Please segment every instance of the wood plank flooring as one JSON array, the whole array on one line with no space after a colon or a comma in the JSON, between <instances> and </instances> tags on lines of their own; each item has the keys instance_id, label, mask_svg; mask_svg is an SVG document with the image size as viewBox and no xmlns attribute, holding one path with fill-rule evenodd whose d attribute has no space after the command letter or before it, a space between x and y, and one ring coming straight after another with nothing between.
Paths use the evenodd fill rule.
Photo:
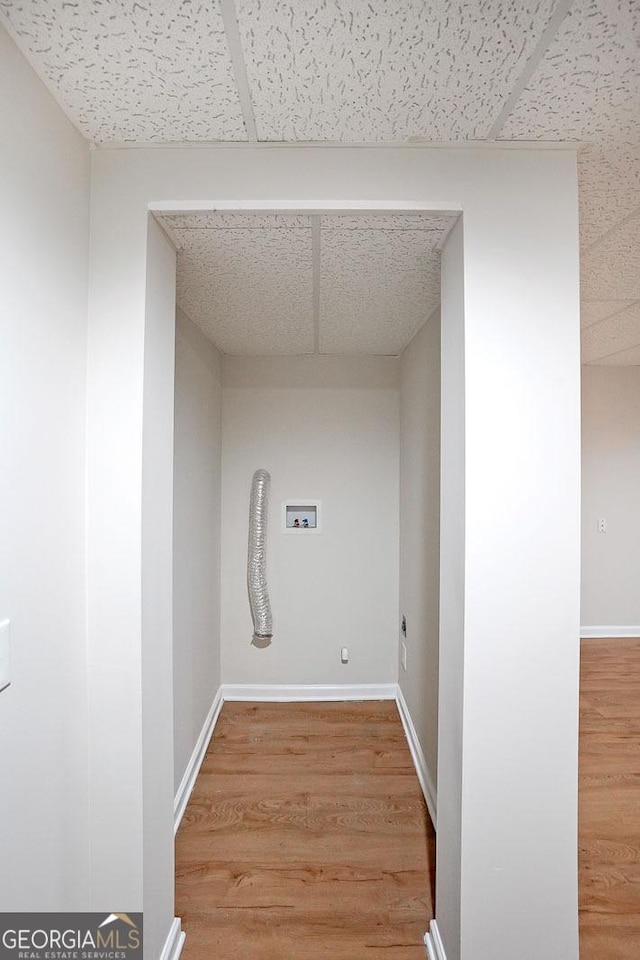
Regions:
<instances>
[{"instance_id":1,"label":"wood plank flooring","mask_svg":"<svg viewBox=\"0 0 640 960\"><path fill-rule=\"evenodd\" d=\"M580 960L637 960L640 956L640 639L610 640L589 640L582 643L581 664L579 829L580 899Z\"/></svg>"},{"instance_id":2,"label":"wood plank flooring","mask_svg":"<svg viewBox=\"0 0 640 960\"><path fill-rule=\"evenodd\" d=\"M344 960L383 957L387 960L425 960L422 938L433 916L434 836L394 702L359 703L225 703L176 841L176 911L187 934L182 960Z\"/></svg>"}]
</instances>

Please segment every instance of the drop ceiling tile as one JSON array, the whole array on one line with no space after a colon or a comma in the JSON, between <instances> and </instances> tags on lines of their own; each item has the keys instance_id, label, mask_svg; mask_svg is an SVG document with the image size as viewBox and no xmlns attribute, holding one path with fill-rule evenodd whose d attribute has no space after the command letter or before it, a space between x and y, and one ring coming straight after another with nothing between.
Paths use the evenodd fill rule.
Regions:
<instances>
[{"instance_id":1,"label":"drop ceiling tile","mask_svg":"<svg viewBox=\"0 0 640 960\"><path fill-rule=\"evenodd\" d=\"M402 3L374 0L237 0L238 21L259 138L267 140L317 140L361 142L402 141L412 136L442 141L486 137L553 11L553 0L528 0L524 3L502 0L453 4L446 0L406 0Z\"/></svg>"},{"instance_id":2,"label":"drop ceiling tile","mask_svg":"<svg viewBox=\"0 0 640 960\"><path fill-rule=\"evenodd\" d=\"M637 0L575 0L544 56L501 131L501 139L564 139L568 140L640 142L640 72L638 68L637 9Z\"/></svg>"},{"instance_id":3,"label":"drop ceiling tile","mask_svg":"<svg viewBox=\"0 0 640 960\"><path fill-rule=\"evenodd\" d=\"M583 301L580 308L581 322L581 326L585 329L597 323L621 312L631 306L633 301L625 300L627 301Z\"/></svg>"},{"instance_id":4,"label":"drop ceiling tile","mask_svg":"<svg viewBox=\"0 0 640 960\"><path fill-rule=\"evenodd\" d=\"M640 302L621 313L602 321L583 331L582 336L582 354L584 362L598 361L620 351L640 346Z\"/></svg>"},{"instance_id":5,"label":"drop ceiling tile","mask_svg":"<svg viewBox=\"0 0 640 960\"><path fill-rule=\"evenodd\" d=\"M581 279L582 299L586 301L597 300L619 300L626 299L634 301L640 299L640 216L620 226L583 256L581 266Z\"/></svg>"},{"instance_id":6,"label":"drop ceiling tile","mask_svg":"<svg viewBox=\"0 0 640 960\"><path fill-rule=\"evenodd\" d=\"M314 352L312 242L310 229L228 229L179 231L182 247L178 255L177 301L180 307L210 338L223 353L238 355L288 355Z\"/></svg>"},{"instance_id":7,"label":"drop ceiling tile","mask_svg":"<svg viewBox=\"0 0 640 960\"><path fill-rule=\"evenodd\" d=\"M581 244L583 251L599 239L618 223L640 208L640 146L627 144L609 144L605 146L591 146L580 153L578 163L580 202L580 232ZM640 114L640 102L637 109Z\"/></svg>"},{"instance_id":8,"label":"drop ceiling tile","mask_svg":"<svg viewBox=\"0 0 640 960\"><path fill-rule=\"evenodd\" d=\"M383 229L388 230L418 230L429 234L430 239L434 246L442 246L448 234L457 220L459 213L454 212L435 215L427 213L423 214L373 215L322 215L321 220L322 229L359 230Z\"/></svg>"},{"instance_id":9,"label":"drop ceiling tile","mask_svg":"<svg viewBox=\"0 0 640 960\"><path fill-rule=\"evenodd\" d=\"M321 229L320 305L320 353L396 355L404 348L416 331L438 305L440 296L440 259L427 232L411 230L385 230Z\"/></svg>"},{"instance_id":10,"label":"drop ceiling tile","mask_svg":"<svg viewBox=\"0 0 640 960\"><path fill-rule=\"evenodd\" d=\"M631 366L640 365L640 345L630 349L620 352L601 360L592 361L599 365L610 365Z\"/></svg>"},{"instance_id":11,"label":"drop ceiling tile","mask_svg":"<svg viewBox=\"0 0 640 960\"><path fill-rule=\"evenodd\" d=\"M247 140L220 10L216 2L192 2L188 0L139 0L2 0L1 8L10 30L36 67L55 90L82 133L95 142L146 141Z\"/></svg>"},{"instance_id":12,"label":"drop ceiling tile","mask_svg":"<svg viewBox=\"0 0 640 960\"><path fill-rule=\"evenodd\" d=\"M161 214L158 219L172 236L174 232L183 230L222 229L274 229L309 228L311 224L311 217L306 215L260 214L252 214L220 212L215 212L180 214Z\"/></svg>"},{"instance_id":13,"label":"drop ceiling tile","mask_svg":"<svg viewBox=\"0 0 640 960\"><path fill-rule=\"evenodd\" d=\"M178 249L189 246L193 238L204 231L245 230L253 231L262 229L272 231L304 228L311 229L311 216L268 214L264 215L221 213L207 213L184 214L176 215L172 214L158 215L158 219Z\"/></svg>"},{"instance_id":14,"label":"drop ceiling tile","mask_svg":"<svg viewBox=\"0 0 640 960\"><path fill-rule=\"evenodd\" d=\"M424 230L445 232L450 229L460 215L456 212L447 213L383 214L368 215L352 214L322 214L322 228L333 229L381 229L394 230L399 229Z\"/></svg>"}]
</instances>

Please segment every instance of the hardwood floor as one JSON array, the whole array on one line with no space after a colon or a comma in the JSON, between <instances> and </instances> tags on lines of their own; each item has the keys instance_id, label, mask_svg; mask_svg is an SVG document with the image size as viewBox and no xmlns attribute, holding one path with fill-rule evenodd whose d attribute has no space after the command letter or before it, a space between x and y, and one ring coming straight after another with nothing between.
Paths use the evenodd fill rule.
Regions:
<instances>
[{"instance_id":1,"label":"hardwood floor","mask_svg":"<svg viewBox=\"0 0 640 960\"><path fill-rule=\"evenodd\" d=\"M579 831L580 867L580 960L637 960L640 955L640 639L616 640L590 640L582 643L581 666Z\"/></svg>"},{"instance_id":2,"label":"hardwood floor","mask_svg":"<svg viewBox=\"0 0 640 960\"><path fill-rule=\"evenodd\" d=\"M433 915L434 836L394 702L358 703L225 703L176 841L176 908L187 934L182 960L344 960L383 957L387 960L424 960L423 936Z\"/></svg>"}]
</instances>

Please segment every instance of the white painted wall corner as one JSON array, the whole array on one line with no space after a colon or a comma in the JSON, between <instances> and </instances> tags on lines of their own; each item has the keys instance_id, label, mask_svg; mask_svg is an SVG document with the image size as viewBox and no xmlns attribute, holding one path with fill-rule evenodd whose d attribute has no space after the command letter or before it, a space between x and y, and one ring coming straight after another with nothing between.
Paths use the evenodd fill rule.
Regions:
<instances>
[{"instance_id":1,"label":"white painted wall corner","mask_svg":"<svg viewBox=\"0 0 640 960\"><path fill-rule=\"evenodd\" d=\"M425 934L424 941L427 953L428 960L446 960L444 948L439 932L436 920L430 922L430 930Z\"/></svg>"},{"instance_id":2,"label":"white painted wall corner","mask_svg":"<svg viewBox=\"0 0 640 960\"><path fill-rule=\"evenodd\" d=\"M580 639L586 639L627 638L640 638L640 625L605 625L601 626L582 626L580 629Z\"/></svg>"},{"instance_id":3,"label":"white painted wall corner","mask_svg":"<svg viewBox=\"0 0 640 960\"><path fill-rule=\"evenodd\" d=\"M428 767L424 753L414 724L410 714L409 709L400 686L397 686L396 702L418 778L434 828L437 829L437 794L434 782Z\"/></svg>"},{"instance_id":4,"label":"white painted wall corner","mask_svg":"<svg viewBox=\"0 0 640 960\"><path fill-rule=\"evenodd\" d=\"M195 784L201 766L214 730L223 702L222 687L219 687L203 726L174 799L174 836L177 831Z\"/></svg>"},{"instance_id":5,"label":"white painted wall corner","mask_svg":"<svg viewBox=\"0 0 640 960\"><path fill-rule=\"evenodd\" d=\"M181 928L181 922L180 918L174 918L172 923L159 960L177 960L180 956L185 940L186 936L185 932Z\"/></svg>"}]
</instances>

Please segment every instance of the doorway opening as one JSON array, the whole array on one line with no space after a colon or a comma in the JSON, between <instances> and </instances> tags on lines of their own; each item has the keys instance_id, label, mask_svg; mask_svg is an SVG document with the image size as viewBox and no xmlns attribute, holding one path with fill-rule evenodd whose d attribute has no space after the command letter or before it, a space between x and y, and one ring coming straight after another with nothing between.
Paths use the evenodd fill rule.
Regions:
<instances>
[{"instance_id":1,"label":"doorway opening","mask_svg":"<svg viewBox=\"0 0 640 960\"><path fill-rule=\"evenodd\" d=\"M438 662L440 354L439 257L458 212L419 208L257 209L228 205L225 210L156 210L157 221L177 251L177 301L174 466L174 720L176 821L183 815L199 769L215 783L218 759L205 753L209 739L240 743L242 730L260 741L252 711L276 710L278 724L289 714L291 736L314 740L306 709L327 727L328 719L313 703L334 701L327 713L379 711L378 729L398 710L409 742L396 743L399 752L410 750L431 820L436 821ZM252 473L262 467L272 475L267 569L274 612L274 640L267 650L251 646L251 618L246 593L248 499ZM261 881L221 854L220 808L199 840L227 872L231 890L240 874L250 886ZM377 807L377 820L396 820L399 831L414 821L410 812ZM291 507L303 511L314 536L298 535ZM178 863L178 873L207 872L197 852L192 863ZM369 732L356 733L349 751L372 736L377 724L369 717ZM432 846L427 852L424 890L435 867ZM245 825L265 815L264 801L253 806ZM402 897L389 905L391 913L411 912ZM434 907L432 892L421 923L425 933ZM306 706L267 707L264 702L307 701ZM198 806L185 819L186 826L206 816ZM305 733L296 733L296 711L302 710ZM278 822L288 809L285 803L270 810ZM357 732L358 716L340 721ZM309 823L309 791L304 814Z\"/></svg>"}]
</instances>

